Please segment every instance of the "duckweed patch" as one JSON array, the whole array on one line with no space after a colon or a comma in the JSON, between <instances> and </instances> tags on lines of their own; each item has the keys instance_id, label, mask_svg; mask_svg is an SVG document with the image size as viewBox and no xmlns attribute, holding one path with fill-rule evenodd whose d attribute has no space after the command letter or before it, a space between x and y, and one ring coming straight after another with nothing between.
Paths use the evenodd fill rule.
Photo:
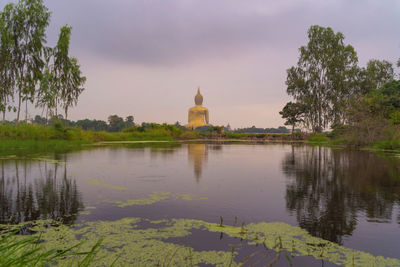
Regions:
<instances>
[{"instance_id":1,"label":"duckweed patch","mask_svg":"<svg viewBox=\"0 0 400 267\"><path fill-rule=\"evenodd\" d=\"M213 232L220 232L232 237L237 237L248 241L250 245L262 244L270 250L279 251L290 251L293 256L310 256L337 264L348 266L400 266L400 259L376 257L368 253L344 247L334 243L312 236L306 231L298 227L291 226L285 223L277 222L266 223L266 222L248 224L244 230L240 227L225 225L221 228L220 224L191 219L177 219L153 221L137 218L126 218L116 221L103 221L89 222L72 228L64 225L56 227L48 227L48 222L40 221L32 225L32 231L39 235L43 241L43 249L56 248L63 249L83 241L81 248L88 249L93 246L98 238L104 238L102 242L102 249L97 254L101 261L100 266L108 266L118 257L117 266L124 266L128 265L139 266L157 265L162 266L195 266L199 264L211 264L217 266L237 266L233 258L238 254L227 247L227 251L197 251L188 246L165 242L169 238L185 237L191 235L191 230L198 229ZM139 223L144 221L150 222L154 227L143 229L138 228ZM62 259L58 264L63 264Z\"/></svg>"},{"instance_id":2,"label":"duckweed patch","mask_svg":"<svg viewBox=\"0 0 400 267\"><path fill-rule=\"evenodd\" d=\"M91 210L96 209L96 207L92 206L86 206L84 210L79 213L81 215L89 215L91 214Z\"/></svg>"},{"instance_id":3,"label":"duckweed patch","mask_svg":"<svg viewBox=\"0 0 400 267\"><path fill-rule=\"evenodd\" d=\"M199 197L195 195L189 194L183 194L167 192L154 192L150 194L145 198L135 199L131 199L124 201L111 201L119 207L124 207L138 205L150 205L164 200L173 199L179 199L188 201L195 200L205 200L209 198L205 197Z\"/></svg>"},{"instance_id":4,"label":"duckweed patch","mask_svg":"<svg viewBox=\"0 0 400 267\"><path fill-rule=\"evenodd\" d=\"M45 222L35 223L31 230L38 232L34 235L40 235L44 250L50 248L64 249L72 245L81 243L80 248L89 250L100 237L105 237L101 244L103 249L96 253L97 258L102 260L94 263L94 266L110 266L118 256L117 266L181 266L186 264L188 266L195 266L201 263L210 264L218 266L225 266L231 259L231 253L223 251L193 251L191 247L166 242L162 240L172 237L180 237L190 235L189 229L183 229L181 224L176 224L163 228L158 228L138 229L137 224L142 220L138 218L126 218L112 222L106 221L90 222L73 228L62 225L55 227L46 228ZM64 263L61 259L58 263L62 267ZM80 237L79 241L76 237Z\"/></svg>"},{"instance_id":5,"label":"duckweed patch","mask_svg":"<svg viewBox=\"0 0 400 267\"><path fill-rule=\"evenodd\" d=\"M86 177L84 177L80 179L86 180L89 185L94 185L103 187L117 190L122 191L128 190L128 188L124 187L117 186L103 183L99 180Z\"/></svg>"}]
</instances>

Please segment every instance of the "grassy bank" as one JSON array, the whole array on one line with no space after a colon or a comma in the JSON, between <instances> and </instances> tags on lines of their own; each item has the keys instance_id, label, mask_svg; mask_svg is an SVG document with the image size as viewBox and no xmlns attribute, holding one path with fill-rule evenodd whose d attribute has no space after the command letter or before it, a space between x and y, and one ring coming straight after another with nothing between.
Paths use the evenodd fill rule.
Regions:
<instances>
[{"instance_id":1,"label":"grassy bank","mask_svg":"<svg viewBox=\"0 0 400 267\"><path fill-rule=\"evenodd\" d=\"M34 124L21 124L17 125L9 124L0 124L0 140L3 141L15 140L20 141L45 141L54 140L77 141L93 142L108 141L125 141L148 140L168 140L183 139L198 138L199 134L195 132L189 132L172 125L163 124L163 125L152 124L147 127L136 126L125 129L121 132L90 131L86 131L76 127L64 127L61 123L57 123L52 126L45 126Z\"/></svg>"},{"instance_id":2,"label":"grassy bank","mask_svg":"<svg viewBox=\"0 0 400 267\"><path fill-rule=\"evenodd\" d=\"M174 125L160 124L146 124L146 126L136 126L125 129L120 132L88 131L75 127L65 127L60 122L52 126L46 126L34 124L21 124L17 125L9 124L0 124L0 141L3 143L3 147L7 147L46 144L47 145L62 145L75 142L76 144L83 143L88 143L110 141L148 141L146 140L161 141L186 140L191 139L234 139L257 140L278 140L287 141L295 139L298 140L304 139L304 134L261 134L235 133L227 132L223 133L211 132L202 132L190 131ZM45 141L44 144L39 142Z\"/></svg>"},{"instance_id":3,"label":"grassy bank","mask_svg":"<svg viewBox=\"0 0 400 267\"><path fill-rule=\"evenodd\" d=\"M0 155L11 155L9 154L18 155L33 154L37 153L48 152L58 152L63 153L81 149L91 143L90 142L77 140L73 141L61 140L6 140L0 140Z\"/></svg>"},{"instance_id":4,"label":"grassy bank","mask_svg":"<svg viewBox=\"0 0 400 267\"><path fill-rule=\"evenodd\" d=\"M307 138L306 142L311 145L321 146L344 147L358 149L363 149L377 151L389 151L397 153L400 153L400 139L394 138L389 138L385 140L377 140L369 142L364 142L366 141L354 138L348 138L348 136L341 135L337 135L330 133L322 133L320 134L312 134Z\"/></svg>"},{"instance_id":5,"label":"grassy bank","mask_svg":"<svg viewBox=\"0 0 400 267\"><path fill-rule=\"evenodd\" d=\"M186 131L175 126L171 125L164 125L150 124L146 127L132 127L119 132L91 131L86 131L76 127L65 127L59 122L52 126L46 126L34 124L21 124L17 125L9 124L0 124L0 154L21 154L48 151L54 151L67 152L92 143L108 141L145 141L149 140L156 141L171 141L179 139L195 139L200 137L199 133Z\"/></svg>"},{"instance_id":6,"label":"grassy bank","mask_svg":"<svg viewBox=\"0 0 400 267\"><path fill-rule=\"evenodd\" d=\"M359 149L366 148L377 150L383 150L400 151L400 138L391 132L390 138L384 139L382 138L368 142L348 133L337 132L317 134L293 133L295 134L241 133L234 133L230 132L220 133L209 132L203 133L193 131L189 131L173 125L161 124L146 124L146 126L136 126L125 129L120 132L88 131L75 127L66 127L59 123L52 126L46 126L34 124L21 124L17 125L9 124L0 124L0 153L25 153L32 150L49 151L69 151L90 144L100 142L131 141L169 141L203 139L226 139L256 141L278 141L282 142L299 141L304 141L312 145L321 145L351 147Z\"/></svg>"}]
</instances>

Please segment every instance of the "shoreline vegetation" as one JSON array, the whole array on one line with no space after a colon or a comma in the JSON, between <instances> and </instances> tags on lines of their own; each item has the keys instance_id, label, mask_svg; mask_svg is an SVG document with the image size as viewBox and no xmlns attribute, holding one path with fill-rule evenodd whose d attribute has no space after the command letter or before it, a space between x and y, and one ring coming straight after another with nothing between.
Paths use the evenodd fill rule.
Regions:
<instances>
[{"instance_id":1,"label":"shoreline vegetation","mask_svg":"<svg viewBox=\"0 0 400 267\"><path fill-rule=\"evenodd\" d=\"M319 146L327 146L358 149L363 149L379 151L400 152L400 139L395 139L382 140L372 143L359 144L346 140L342 134L338 134L336 129L328 133L304 133L300 132L288 133L241 133L224 131L222 127L211 127L206 131L190 131L176 125L148 123L146 127L140 126L133 126L118 132L112 132L84 130L78 127L72 127L64 126L61 122L57 122L50 126L46 126L37 124L0 124L0 153L7 154L12 153L21 154L32 151L47 152L68 151L82 148L86 146L131 143L181 142L206 141L211 141L236 142L240 141L247 142L281 142L285 143L298 142Z\"/></svg>"}]
</instances>

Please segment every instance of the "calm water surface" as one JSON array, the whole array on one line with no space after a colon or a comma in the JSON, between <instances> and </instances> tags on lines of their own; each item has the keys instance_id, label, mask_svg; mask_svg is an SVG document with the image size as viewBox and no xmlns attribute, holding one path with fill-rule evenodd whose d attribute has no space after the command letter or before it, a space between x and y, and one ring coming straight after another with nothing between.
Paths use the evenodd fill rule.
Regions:
<instances>
[{"instance_id":1,"label":"calm water surface","mask_svg":"<svg viewBox=\"0 0 400 267\"><path fill-rule=\"evenodd\" d=\"M23 159L0 159L0 222L4 224L47 218L59 219L66 224L79 223L83 221L116 220L126 217L140 217L155 220L169 218L189 218L219 223L221 215L224 219L224 224L235 224L235 215L240 222L252 223L263 222L284 222L304 229L314 236L351 248L382 256L400 259L400 215L399 211L400 191L400 157L393 155L380 155L370 152L335 150L331 148L284 144L253 145L245 144L191 144L125 145L97 147L81 151L59 154L36 155ZM215 249L230 250L226 245L241 241L211 233L206 234L194 231L190 238L183 241L196 249ZM170 192L172 196L143 205L129 205L129 200L146 199L154 192ZM329 263L304 257L298 257L293 260L295 265L331 266ZM257 250L254 246L242 246L236 259L240 260ZM279 265L289 265L285 260L278 260Z\"/></svg>"}]
</instances>

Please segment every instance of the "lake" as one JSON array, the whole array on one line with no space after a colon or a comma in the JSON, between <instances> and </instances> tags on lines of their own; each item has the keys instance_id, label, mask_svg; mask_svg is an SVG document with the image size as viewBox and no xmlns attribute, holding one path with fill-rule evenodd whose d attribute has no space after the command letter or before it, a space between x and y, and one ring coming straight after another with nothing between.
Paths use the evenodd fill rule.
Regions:
<instances>
[{"instance_id":1,"label":"lake","mask_svg":"<svg viewBox=\"0 0 400 267\"><path fill-rule=\"evenodd\" d=\"M233 266L240 263L246 266L265 266L269 264L280 266L310 266L363 265L368 262L372 266L400 266L400 159L399 155L316 147L302 144L195 143L139 143L133 144L100 145L66 153L33 154L29 156L3 156L0 160L0 224L12 224L35 222L38 226L45 220L55 220L61 225L50 228L43 238L53 244L59 240L89 240L89 243L102 237L106 258L100 263L106 265L117 256L119 265L199 266ZM55 238L55 229L60 239Z\"/></svg>"}]
</instances>

